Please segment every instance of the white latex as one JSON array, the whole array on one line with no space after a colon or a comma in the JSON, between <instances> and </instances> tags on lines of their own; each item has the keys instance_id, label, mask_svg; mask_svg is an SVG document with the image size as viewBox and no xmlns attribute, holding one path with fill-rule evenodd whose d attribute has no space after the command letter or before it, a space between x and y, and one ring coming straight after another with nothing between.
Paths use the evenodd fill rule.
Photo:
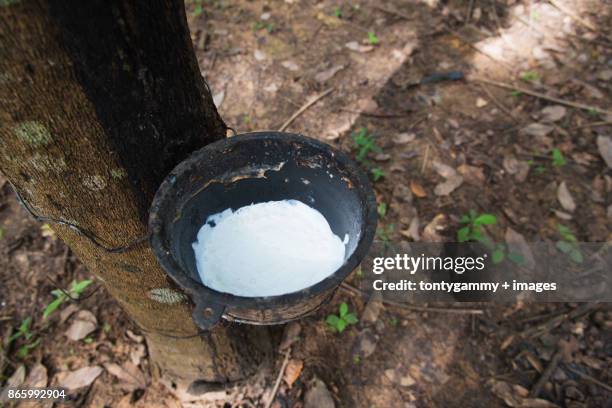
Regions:
<instances>
[{"instance_id":1,"label":"white latex","mask_svg":"<svg viewBox=\"0 0 612 408\"><path fill-rule=\"evenodd\" d=\"M197 241L192 244L194 250L198 272L204 285L217 291L247 297L273 296L294 292L316 284L337 270L345 261L345 245L348 241L348 235L342 240L332 232L326 218L316 210L297 200L284 200L254 204L240 208L234 212L230 209L210 216L197 234Z\"/></svg>"}]
</instances>

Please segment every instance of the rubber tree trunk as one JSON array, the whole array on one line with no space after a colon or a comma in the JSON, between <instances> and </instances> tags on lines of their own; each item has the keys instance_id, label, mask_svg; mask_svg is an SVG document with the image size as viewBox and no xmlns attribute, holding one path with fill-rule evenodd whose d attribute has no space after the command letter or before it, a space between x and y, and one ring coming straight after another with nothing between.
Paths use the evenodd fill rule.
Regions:
<instances>
[{"instance_id":1,"label":"rubber tree trunk","mask_svg":"<svg viewBox=\"0 0 612 408\"><path fill-rule=\"evenodd\" d=\"M192 151L225 136L226 127L213 104L211 94L200 73L188 32L183 2L179 0L126 1L122 0L52 1L0 0L0 169L37 213L74 224L96 236L108 247L122 247L145 235L148 206L158 186L166 174ZM172 380L222 382L240 379L252 374L271 347L265 328L225 325L200 336L192 321L189 301L172 283L160 267L146 241L125 253L109 253L73 229L56 225L57 233L98 278L145 334L153 361L167 378Z\"/></svg>"}]
</instances>

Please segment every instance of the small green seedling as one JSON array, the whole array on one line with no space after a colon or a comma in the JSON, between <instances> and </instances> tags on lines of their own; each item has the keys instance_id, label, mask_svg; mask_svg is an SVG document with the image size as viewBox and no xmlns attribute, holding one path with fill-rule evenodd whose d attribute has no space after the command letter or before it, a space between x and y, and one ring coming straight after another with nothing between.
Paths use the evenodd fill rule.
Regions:
<instances>
[{"instance_id":1,"label":"small green seedling","mask_svg":"<svg viewBox=\"0 0 612 408\"><path fill-rule=\"evenodd\" d=\"M482 244L491 251L491 259L494 264L498 264L502 262L507 258L513 262L520 265L524 263L524 259L522 255L517 253L509 252L506 245L502 243L497 243L492 240L483 233L482 227L486 225L493 225L497 223L497 219L495 215L489 214L477 214L475 210L470 210L468 214L464 214L460 219L460 223L464 225L457 232L457 241L461 243L473 241L478 242Z\"/></svg>"},{"instance_id":2,"label":"small green seedling","mask_svg":"<svg viewBox=\"0 0 612 408\"><path fill-rule=\"evenodd\" d=\"M382 202L378 204L377 208L377 212L379 216L381 219L385 217L387 213L387 209L388 209L387 203Z\"/></svg>"},{"instance_id":3,"label":"small green seedling","mask_svg":"<svg viewBox=\"0 0 612 408\"><path fill-rule=\"evenodd\" d=\"M460 223L465 225L457 231L457 241L461 243L466 242L473 241L482 242L485 238L481 228L484 225L493 225L497 223L497 219L495 215L489 214L482 214L478 215L475 210L470 210L468 214L464 214L460 219Z\"/></svg>"},{"instance_id":4,"label":"small green seedling","mask_svg":"<svg viewBox=\"0 0 612 408\"><path fill-rule=\"evenodd\" d=\"M32 317L28 317L22 321L22 322L15 333L8 338L7 344L10 344L14 341L20 338L26 342L17 350L17 356L22 359L28 357L30 350L34 349L40 342L40 338L38 339L34 339L35 334L31 330L30 325L31 327Z\"/></svg>"},{"instance_id":5,"label":"small green seedling","mask_svg":"<svg viewBox=\"0 0 612 408\"><path fill-rule=\"evenodd\" d=\"M514 91L510 91L512 92L510 93L512 97L518 97L522 95L522 92L517 90L512 90Z\"/></svg>"},{"instance_id":6,"label":"small green seedling","mask_svg":"<svg viewBox=\"0 0 612 408\"><path fill-rule=\"evenodd\" d=\"M61 306L69 297L63 290L56 289L51 292L55 298L55 299L46 306L43 312L43 319L45 319ZM73 298L78 298L83 292L93 281L86 279L79 282L75 280L72 282L68 294Z\"/></svg>"},{"instance_id":7,"label":"small green seedling","mask_svg":"<svg viewBox=\"0 0 612 408\"><path fill-rule=\"evenodd\" d=\"M386 174L385 173L380 167L374 167L376 168L372 168L371 171L372 177L375 182L379 180L384 177L385 177Z\"/></svg>"},{"instance_id":8,"label":"small green seedling","mask_svg":"<svg viewBox=\"0 0 612 408\"><path fill-rule=\"evenodd\" d=\"M349 313L348 304L344 302L339 305L339 315L332 314L328 315L326 319L326 323L333 329L338 333L342 333L348 325L356 324L358 321L357 316L353 313Z\"/></svg>"},{"instance_id":9,"label":"small green seedling","mask_svg":"<svg viewBox=\"0 0 612 408\"><path fill-rule=\"evenodd\" d=\"M2 239L4 237L5 233L5 232L4 228L0 227L0 239Z\"/></svg>"},{"instance_id":10,"label":"small green seedling","mask_svg":"<svg viewBox=\"0 0 612 408\"><path fill-rule=\"evenodd\" d=\"M587 109L587 111L589 115L594 116L598 116L600 115L600 111L598 109L591 107Z\"/></svg>"},{"instance_id":11,"label":"small green seedling","mask_svg":"<svg viewBox=\"0 0 612 408\"><path fill-rule=\"evenodd\" d=\"M380 40L379 39L374 32L370 31L368 33L368 41L371 45L375 45L379 44Z\"/></svg>"},{"instance_id":12,"label":"small green seedling","mask_svg":"<svg viewBox=\"0 0 612 408\"><path fill-rule=\"evenodd\" d=\"M552 149L552 165L555 167L561 167L563 166L567 163L565 158L561 151L557 148Z\"/></svg>"},{"instance_id":13,"label":"small green seedling","mask_svg":"<svg viewBox=\"0 0 612 408\"><path fill-rule=\"evenodd\" d=\"M275 27L273 23L267 23L260 21L259 21L253 24L253 31L258 31L262 29L266 29L266 31L270 34L273 32Z\"/></svg>"},{"instance_id":14,"label":"small green seedling","mask_svg":"<svg viewBox=\"0 0 612 408\"><path fill-rule=\"evenodd\" d=\"M561 235L562 239L556 242L556 247L562 252L569 256L572 261L576 263L582 263L584 260L582 253L579 248L577 243L577 239L574 235L569 228L561 224L557 224L557 228L560 235Z\"/></svg>"},{"instance_id":15,"label":"small green seedling","mask_svg":"<svg viewBox=\"0 0 612 408\"><path fill-rule=\"evenodd\" d=\"M333 15L338 18L342 18L342 12L340 7L336 7L334 10Z\"/></svg>"},{"instance_id":16,"label":"small green seedling","mask_svg":"<svg viewBox=\"0 0 612 408\"><path fill-rule=\"evenodd\" d=\"M202 0L192 0L192 3L195 5L193 11L192 10L192 15L195 17L197 17L202 14L203 10Z\"/></svg>"},{"instance_id":17,"label":"small green seedling","mask_svg":"<svg viewBox=\"0 0 612 408\"><path fill-rule=\"evenodd\" d=\"M378 237L383 243L385 247L388 246L391 241L390 235L394 232L394 224L389 224L386 226L381 226L377 229L376 233Z\"/></svg>"},{"instance_id":18,"label":"small green seedling","mask_svg":"<svg viewBox=\"0 0 612 408\"><path fill-rule=\"evenodd\" d=\"M369 153L372 152L380 153L382 150L376 143L375 138L371 135L369 135L365 127L361 127L358 132L354 132L352 135L355 145L357 148L358 152L355 159L359 162L364 162L364 161Z\"/></svg>"},{"instance_id":19,"label":"small green seedling","mask_svg":"<svg viewBox=\"0 0 612 408\"><path fill-rule=\"evenodd\" d=\"M525 71L527 72L523 72L520 77L523 81L529 82L536 81L540 79L540 77L538 73L534 71Z\"/></svg>"},{"instance_id":20,"label":"small green seedling","mask_svg":"<svg viewBox=\"0 0 612 408\"><path fill-rule=\"evenodd\" d=\"M399 320L395 317L391 317L389 321L389 324L393 327L397 327L399 324Z\"/></svg>"}]
</instances>

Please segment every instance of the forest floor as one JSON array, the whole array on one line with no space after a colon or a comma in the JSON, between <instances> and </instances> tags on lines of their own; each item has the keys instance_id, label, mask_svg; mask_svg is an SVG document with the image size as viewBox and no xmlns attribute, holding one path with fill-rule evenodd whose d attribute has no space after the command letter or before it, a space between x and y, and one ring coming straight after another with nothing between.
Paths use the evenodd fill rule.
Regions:
<instances>
[{"instance_id":1,"label":"forest floor","mask_svg":"<svg viewBox=\"0 0 612 408\"><path fill-rule=\"evenodd\" d=\"M378 238L398 242L455 240L460 217L471 210L495 215L496 221L487 231L497 242L559 239L559 224L567 227L580 242L612 241L612 8L609 1L421 0L366 0L359 2L300 0L249 1L203 0L187 4L187 14L202 73L207 78L223 119L239 133L279 128L308 102L317 100L287 126L286 130L318 138L356 156L355 135L378 145L362 163L372 177L381 216ZM298 334L283 370L283 354L257 378L227 391L191 396L173 394L151 378L144 341L128 318L48 226L38 224L20 208L5 179L0 179L0 379L11 384L58 385L81 367L76 376L86 384L78 393L77 404L89 407L265 406L279 373L283 377L271 407L438 407L472 406L549 407L612 407L612 311L610 305L550 304L470 304L449 312L426 305L411 308L380 304L346 287L321 309L287 329ZM56 298L52 291L87 279L95 281L83 290L80 302L65 301L45 320L42 311ZM361 321L335 334L324 319L345 302ZM444 72L440 82L420 83L421 79ZM351 276L349 283L359 286L359 276Z\"/></svg>"}]
</instances>

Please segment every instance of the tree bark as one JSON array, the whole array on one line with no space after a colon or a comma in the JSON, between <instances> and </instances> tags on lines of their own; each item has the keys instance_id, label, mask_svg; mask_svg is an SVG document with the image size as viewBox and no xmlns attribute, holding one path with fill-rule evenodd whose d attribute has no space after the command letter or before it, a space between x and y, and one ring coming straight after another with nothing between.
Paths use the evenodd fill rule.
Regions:
<instances>
[{"instance_id":1,"label":"tree bark","mask_svg":"<svg viewBox=\"0 0 612 408\"><path fill-rule=\"evenodd\" d=\"M179 0L151 0L144 2L113 0L68 1L0 0L0 169L34 210L39 214L73 224L97 237L108 247L125 246L145 235L148 206L158 186L166 174L192 151L225 136L226 128L213 103L211 94L200 73L187 28L183 1ZM159 266L149 245L145 242L124 253L109 253L70 227L55 225L57 233L98 278L145 334L153 361L170 380L224 382L240 379L252 374L270 349L267 329L225 324L200 336L192 321L189 300L173 284Z\"/></svg>"}]
</instances>

